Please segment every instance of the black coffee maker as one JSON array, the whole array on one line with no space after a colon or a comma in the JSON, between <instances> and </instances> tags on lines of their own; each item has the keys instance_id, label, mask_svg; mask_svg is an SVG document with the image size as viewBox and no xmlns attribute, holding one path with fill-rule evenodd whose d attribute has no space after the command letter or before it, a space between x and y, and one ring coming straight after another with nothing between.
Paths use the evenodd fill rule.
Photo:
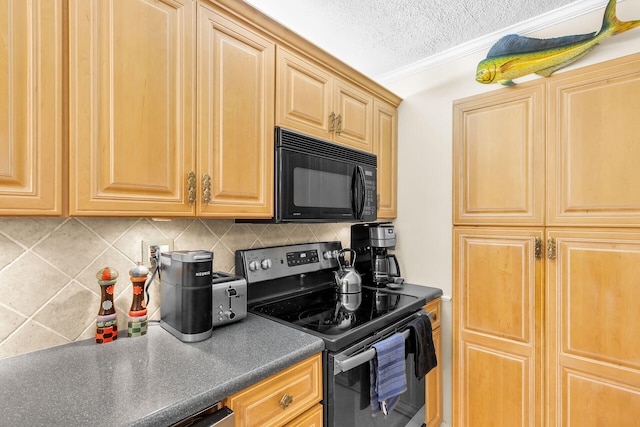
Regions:
<instances>
[{"instance_id":1,"label":"black coffee maker","mask_svg":"<svg viewBox=\"0 0 640 427\"><path fill-rule=\"evenodd\" d=\"M395 284L401 274L399 265L395 255L388 253L389 249L395 249L396 243L396 236L394 226L389 222L380 222L376 223L359 223L351 226L351 248L356 251L357 256L355 266L356 270L362 275L364 285L369 283L379 287Z\"/></svg>"}]
</instances>

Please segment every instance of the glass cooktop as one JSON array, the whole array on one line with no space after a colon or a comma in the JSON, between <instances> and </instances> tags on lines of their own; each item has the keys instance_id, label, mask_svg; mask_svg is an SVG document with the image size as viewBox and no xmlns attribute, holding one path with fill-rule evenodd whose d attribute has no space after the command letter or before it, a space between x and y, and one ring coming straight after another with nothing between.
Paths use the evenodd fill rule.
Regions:
<instances>
[{"instance_id":1,"label":"glass cooktop","mask_svg":"<svg viewBox=\"0 0 640 427\"><path fill-rule=\"evenodd\" d=\"M259 303L250 307L250 311L272 318L278 321L314 334L324 338L328 348L339 346L347 343L354 342L363 336L372 333L380 327L379 320L386 325L390 317L396 318L419 309L422 303L418 296L382 289L365 287L360 294L340 294L332 287L316 291L264 303Z\"/></svg>"}]
</instances>

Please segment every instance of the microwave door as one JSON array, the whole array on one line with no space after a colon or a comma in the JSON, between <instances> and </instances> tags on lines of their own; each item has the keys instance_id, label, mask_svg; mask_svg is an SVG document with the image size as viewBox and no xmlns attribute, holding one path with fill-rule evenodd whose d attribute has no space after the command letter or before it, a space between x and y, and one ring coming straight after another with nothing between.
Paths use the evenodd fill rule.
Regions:
<instances>
[{"instance_id":1,"label":"microwave door","mask_svg":"<svg viewBox=\"0 0 640 427\"><path fill-rule=\"evenodd\" d=\"M361 203L361 198L357 195L360 191L359 178L354 170L356 166L347 163L290 151L282 150L282 178L279 203L281 210L280 221L312 221L323 220L348 221L355 219L354 208L358 209Z\"/></svg>"}]
</instances>

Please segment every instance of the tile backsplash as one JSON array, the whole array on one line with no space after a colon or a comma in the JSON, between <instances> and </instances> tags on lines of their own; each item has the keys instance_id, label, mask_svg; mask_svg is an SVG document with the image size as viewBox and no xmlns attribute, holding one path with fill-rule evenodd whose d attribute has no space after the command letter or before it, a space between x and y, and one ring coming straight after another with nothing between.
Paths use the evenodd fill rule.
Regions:
<instances>
[{"instance_id":1,"label":"tile backsplash","mask_svg":"<svg viewBox=\"0 0 640 427\"><path fill-rule=\"evenodd\" d=\"M234 273L234 254L237 249L316 241L340 240L345 248L350 245L350 224L237 224L232 220L186 219L173 219L169 221L156 221L146 218L0 218L0 359L84 339L95 337L95 321L100 301L100 291L96 277L97 272L107 266L115 268L119 273L114 296L118 317L119 331L126 331L127 313L131 304L132 290L128 272L142 257L142 240L173 238L175 250L206 249L214 252L214 270ZM148 309L150 319L159 320L159 284L156 280L150 288L150 303Z\"/></svg>"}]
</instances>

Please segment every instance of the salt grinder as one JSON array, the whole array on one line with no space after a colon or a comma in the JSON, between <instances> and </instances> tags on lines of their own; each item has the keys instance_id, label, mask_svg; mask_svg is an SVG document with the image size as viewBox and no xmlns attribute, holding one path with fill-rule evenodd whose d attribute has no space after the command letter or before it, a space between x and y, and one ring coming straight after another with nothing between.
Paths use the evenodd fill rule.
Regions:
<instances>
[{"instance_id":1,"label":"salt grinder","mask_svg":"<svg viewBox=\"0 0 640 427\"><path fill-rule=\"evenodd\" d=\"M118 277L118 273L114 268L106 267L96 274L101 291L101 300L100 307L96 321L96 343L107 343L117 339L118 335L117 322L117 316L113 300L115 284Z\"/></svg>"},{"instance_id":2,"label":"salt grinder","mask_svg":"<svg viewBox=\"0 0 640 427\"><path fill-rule=\"evenodd\" d=\"M148 329L147 310L147 305L144 296L144 287L149 271L147 267L140 264L130 269L129 273L133 288L133 297L131 307L128 314L129 318L127 330L128 337L137 337L145 335Z\"/></svg>"}]
</instances>

